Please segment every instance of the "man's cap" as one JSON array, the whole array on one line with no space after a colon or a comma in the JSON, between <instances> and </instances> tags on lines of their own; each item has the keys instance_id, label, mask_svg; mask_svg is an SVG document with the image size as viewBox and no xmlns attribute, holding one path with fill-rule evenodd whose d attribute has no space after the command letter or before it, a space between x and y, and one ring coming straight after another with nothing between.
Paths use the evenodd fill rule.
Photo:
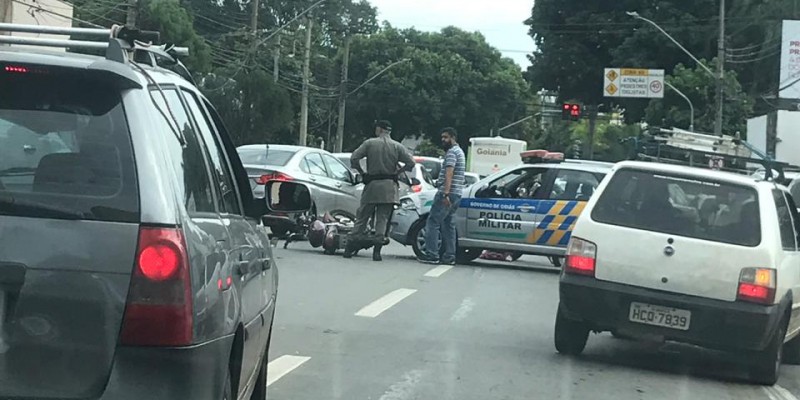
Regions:
<instances>
[{"instance_id":1,"label":"man's cap","mask_svg":"<svg viewBox=\"0 0 800 400\"><path fill-rule=\"evenodd\" d=\"M387 120L378 120L380 121L376 121L375 126L382 129L390 131L392 130L392 123Z\"/></svg>"}]
</instances>

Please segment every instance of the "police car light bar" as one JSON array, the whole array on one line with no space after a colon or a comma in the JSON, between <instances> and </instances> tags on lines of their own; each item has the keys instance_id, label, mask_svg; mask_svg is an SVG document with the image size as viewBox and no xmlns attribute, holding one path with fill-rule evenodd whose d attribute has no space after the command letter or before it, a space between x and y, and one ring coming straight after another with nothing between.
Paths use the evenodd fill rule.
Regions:
<instances>
[{"instance_id":1,"label":"police car light bar","mask_svg":"<svg viewBox=\"0 0 800 400\"><path fill-rule=\"evenodd\" d=\"M533 150L527 151L520 153L521 158L523 162L527 164L544 163L560 162L564 160L564 154L557 152L550 152L546 150L537 149L539 150Z\"/></svg>"}]
</instances>

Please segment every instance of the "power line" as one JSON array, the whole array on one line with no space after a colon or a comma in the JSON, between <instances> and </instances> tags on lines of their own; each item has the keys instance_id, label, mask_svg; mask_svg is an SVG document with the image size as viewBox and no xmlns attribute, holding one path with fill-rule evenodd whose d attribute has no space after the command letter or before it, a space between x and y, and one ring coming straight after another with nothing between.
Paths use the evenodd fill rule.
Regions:
<instances>
[{"instance_id":1,"label":"power line","mask_svg":"<svg viewBox=\"0 0 800 400\"><path fill-rule=\"evenodd\" d=\"M10 0L13 2L25 6L59 17L84 24L92 27L99 28L104 28L103 26L87 21L65 15L60 13L45 9L38 5L28 4L18 0Z\"/></svg>"},{"instance_id":2,"label":"power line","mask_svg":"<svg viewBox=\"0 0 800 400\"><path fill-rule=\"evenodd\" d=\"M730 63L739 64L743 64L755 62L763 60L769 58L774 57L780 54L780 51L775 51L775 52L756 58L748 60L742 60L730 59L726 58L726 62Z\"/></svg>"}]
</instances>

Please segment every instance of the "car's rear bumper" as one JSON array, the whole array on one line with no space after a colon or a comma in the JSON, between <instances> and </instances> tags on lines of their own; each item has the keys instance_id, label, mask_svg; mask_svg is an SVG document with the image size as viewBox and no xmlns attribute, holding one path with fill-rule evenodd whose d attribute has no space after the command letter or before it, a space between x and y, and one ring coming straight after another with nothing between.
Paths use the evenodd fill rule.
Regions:
<instances>
[{"instance_id":1,"label":"car's rear bumper","mask_svg":"<svg viewBox=\"0 0 800 400\"><path fill-rule=\"evenodd\" d=\"M693 344L705 347L723 350L760 350L766 347L781 318L783 309L779 304L768 306L737 302L731 302L663 292L649 289L602 281L590 277L562 274L559 287L561 311L570 319L584 321L594 330L615 332L636 337L650 337ZM691 311L690 327L686 331L643 324L628 321L631 302L636 302L676 308Z\"/></svg>"},{"instance_id":2,"label":"car's rear bumper","mask_svg":"<svg viewBox=\"0 0 800 400\"><path fill-rule=\"evenodd\" d=\"M227 375L228 361L234 336L229 336L224 338L186 348L165 348L119 347L116 352L109 381L100 400L168 400L181 399L204 400L218 400L222 398L222 393Z\"/></svg>"}]
</instances>

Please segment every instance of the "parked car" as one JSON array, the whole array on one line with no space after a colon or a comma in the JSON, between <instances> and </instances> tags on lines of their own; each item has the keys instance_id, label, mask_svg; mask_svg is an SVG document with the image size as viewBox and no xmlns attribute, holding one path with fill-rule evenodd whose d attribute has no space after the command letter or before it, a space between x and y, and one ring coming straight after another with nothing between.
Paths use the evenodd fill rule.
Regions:
<instances>
[{"instance_id":1,"label":"parked car","mask_svg":"<svg viewBox=\"0 0 800 400\"><path fill-rule=\"evenodd\" d=\"M414 169L410 172L405 172L405 179L399 179L399 195L402 196L412 192L417 193L435 188L434 187L433 180L425 168L420 164L415 164ZM333 155L346 165L350 166L350 161L351 153L337 153ZM361 168L366 171L366 159L361 159ZM357 171L350 167L352 173L357 174Z\"/></svg>"},{"instance_id":2,"label":"parked car","mask_svg":"<svg viewBox=\"0 0 800 400\"><path fill-rule=\"evenodd\" d=\"M681 166L641 162L619 163L602 184L579 218L568 246L565 265L559 284L560 302L555 323L555 347L562 354L579 354L584 350L589 332L611 331L626 337L645 337L686 343L736 353L750 364L750 378L757 383L770 385L776 382L781 362L800 364L800 320L797 313L800 303L799 247L800 217L791 194L783 186L741 175Z\"/></svg>"},{"instance_id":3,"label":"parked car","mask_svg":"<svg viewBox=\"0 0 800 400\"><path fill-rule=\"evenodd\" d=\"M424 166L432 178L434 182L438 179L443 162L443 160L438 158L421 156L415 156L414 158L415 162Z\"/></svg>"},{"instance_id":4,"label":"parked car","mask_svg":"<svg viewBox=\"0 0 800 400\"><path fill-rule=\"evenodd\" d=\"M470 186L476 183L480 180L480 176L476 173L466 172L465 175L465 186Z\"/></svg>"},{"instance_id":5,"label":"parked car","mask_svg":"<svg viewBox=\"0 0 800 400\"><path fill-rule=\"evenodd\" d=\"M187 78L155 64L157 58L179 67L161 46L139 46L134 40L150 41L125 28L108 40L108 31L98 30L94 35L105 35L108 48L105 58L66 52L44 52L0 46L0 91L14 95L0 97L0 364L0 398L183 399L265 399L269 347L278 287L276 262L261 217L268 212L266 203L254 201L245 171L222 120L207 99ZM275 202L285 210L302 211L288 198ZM66 41L64 46L83 48L86 42ZM5 24L3 30L23 29Z\"/></svg>"},{"instance_id":6,"label":"parked car","mask_svg":"<svg viewBox=\"0 0 800 400\"><path fill-rule=\"evenodd\" d=\"M320 216L329 213L334 216L339 215L354 219L360 202L363 185L349 167L330 153L324 150L300 146L259 144L240 146L237 150L247 171L256 198L264 198L264 183L272 179L291 180L306 184L311 189L313 215Z\"/></svg>"},{"instance_id":7,"label":"parked car","mask_svg":"<svg viewBox=\"0 0 800 400\"><path fill-rule=\"evenodd\" d=\"M593 192L610 168L606 165L601 165L551 161L525 164L493 174L465 188L459 208L455 216L458 238L457 261L463 264L479 257L484 250L547 256L555 266L560 266L575 221ZM390 237L403 245L411 246L417 256L421 256L425 241L425 224L437 190L402 197L400 207L396 210L391 223Z\"/></svg>"}]
</instances>

